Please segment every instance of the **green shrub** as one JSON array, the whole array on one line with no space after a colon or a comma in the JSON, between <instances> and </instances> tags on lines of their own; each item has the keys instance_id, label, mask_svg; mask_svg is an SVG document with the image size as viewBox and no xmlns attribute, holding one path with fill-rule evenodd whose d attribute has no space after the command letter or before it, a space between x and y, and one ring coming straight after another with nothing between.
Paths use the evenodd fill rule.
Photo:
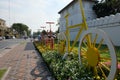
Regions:
<instances>
[{"instance_id":1,"label":"green shrub","mask_svg":"<svg viewBox=\"0 0 120 80\"><path fill-rule=\"evenodd\" d=\"M57 79L58 80L69 80L67 79L72 80L93 80L93 76L92 73L91 73L87 70L85 66L80 66L78 59L77 61L78 57L75 55L70 55L70 58L66 60L62 60L62 59L61 55L56 52L58 51L49 51L47 52L42 54L45 61L46 61L50 68L53 73L53 74Z\"/></svg>"}]
</instances>

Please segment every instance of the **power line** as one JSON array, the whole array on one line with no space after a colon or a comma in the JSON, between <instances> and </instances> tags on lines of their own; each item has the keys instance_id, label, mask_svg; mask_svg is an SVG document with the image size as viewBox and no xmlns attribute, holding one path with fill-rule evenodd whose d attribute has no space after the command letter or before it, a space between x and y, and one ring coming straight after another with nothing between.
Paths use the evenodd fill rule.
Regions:
<instances>
[{"instance_id":1,"label":"power line","mask_svg":"<svg viewBox=\"0 0 120 80\"><path fill-rule=\"evenodd\" d=\"M10 18L11 14L10 16L11 13L10 12L11 10L10 5L11 7L10 0L8 2L9 5L8 6L9 11L8 9L9 19L9 25L10 27L11 16Z\"/></svg>"}]
</instances>

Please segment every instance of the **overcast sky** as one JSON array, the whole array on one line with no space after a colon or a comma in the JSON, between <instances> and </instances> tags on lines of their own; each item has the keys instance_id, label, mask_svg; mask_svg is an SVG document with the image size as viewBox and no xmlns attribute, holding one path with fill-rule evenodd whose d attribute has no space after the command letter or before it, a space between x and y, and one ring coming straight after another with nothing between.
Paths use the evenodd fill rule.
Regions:
<instances>
[{"instance_id":1,"label":"overcast sky","mask_svg":"<svg viewBox=\"0 0 120 80\"><path fill-rule=\"evenodd\" d=\"M6 21L6 25L8 26L13 24L14 23L23 23L27 25L31 30L32 28L32 32L35 31L37 31L42 26L46 26L46 30L49 30L49 25L45 23L49 21L52 22L56 22L54 23L56 24L52 25L52 30L55 31L56 31L58 27L56 27L57 19L58 21L59 16L58 12L69 3L73 0L0 0L0 18L4 19Z\"/></svg>"}]
</instances>

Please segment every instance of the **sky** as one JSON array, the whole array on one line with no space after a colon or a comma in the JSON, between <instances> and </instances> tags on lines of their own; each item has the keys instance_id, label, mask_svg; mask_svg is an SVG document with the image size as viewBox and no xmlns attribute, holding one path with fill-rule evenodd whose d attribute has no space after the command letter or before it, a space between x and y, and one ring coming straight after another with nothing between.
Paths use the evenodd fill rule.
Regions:
<instances>
[{"instance_id":1,"label":"sky","mask_svg":"<svg viewBox=\"0 0 120 80\"><path fill-rule=\"evenodd\" d=\"M66 5L72 1L73 0L0 0L0 18L4 19L6 21L6 25L9 27L14 23L22 23L28 26L32 31L33 32L37 32L35 31L41 30L42 32L43 28L40 28L46 26L45 30L50 30L50 25L45 23L48 22L53 22L55 23L51 25L51 27L52 31L56 31L58 28L58 26L56 26L57 22L58 18L59 20L60 15L58 13L61 9L65 7Z\"/></svg>"}]
</instances>

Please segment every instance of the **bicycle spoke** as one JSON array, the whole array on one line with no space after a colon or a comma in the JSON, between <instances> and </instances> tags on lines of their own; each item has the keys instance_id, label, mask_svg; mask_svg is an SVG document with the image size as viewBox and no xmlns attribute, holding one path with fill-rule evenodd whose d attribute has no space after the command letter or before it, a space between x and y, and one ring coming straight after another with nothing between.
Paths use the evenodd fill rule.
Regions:
<instances>
[{"instance_id":1,"label":"bicycle spoke","mask_svg":"<svg viewBox=\"0 0 120 80\"><path fill-rule=\"evenodd\" d=\"M102 74L106 80L106 78L107 78L105 74L100 65L98 65L99 68L102 73Z\"/></svg>"},{"instance_id":2,"label":"bicycle spoke","mask_svg":"<svg viewBox=\"0 0 120 80\"><path fill-rule=\"evenodd\" d=\"M93 46L95 47L96 41L98 37L98 34L96 34L93 42Z\"/></svg>"},{"instance_id":3,"label":"bicycle spoke","mask_svg":"<svg viewBox=\"0 0 120 80\"><path fill-rule=\"evenodd\" d=\"M108 61L112 60L110 58L106 58L100 57L101 60L110 60Z\"/></svg>"},{"instance_id":4,"label":"bicycle spoke","mask_svg":"<svg viewBox=\"0 0 120 80\"><path fill-rule=\"evenodd\" d=\"M92 34L89 34L91 41L90 39L91 43L91 46L93 46L93 43Z\"/></svg>"},{"instance_id":5,"label":"bicycle spoke","mask_svg":"<svg viewBox=\"0 0 120 80\"><path fill-rule=\"evenodd\" d=\"M83 47L82 46L82 50L86 52L88 50L86 49Z\"/></svg>"},{"instance_id":6,"label":"bicycle spoke","mask_svg":"<svg viewBox=\"0 0 120 80\"><path fill-rule=\"evenodd\" d=\"M86 42L83 42L83 44L84 44L87 49L88 47L87 45Z\"/></svg>"},{"instance_id":7,"label":"bicycle spoke","mask_svg":"<svg viewBox=\"0 0 120 80\"><path fill-rule=\"evenodd\" d=\"M104 40L105 39L101 39L101 40L97 48L98 50L100 48Z\"/></svg>"},{"instance_id":8,"label":"bicycle spoke","mask_svg":"<svg viewBox=\"0 0 120 80\"><path fill-rule=\"evenodd\" d=\"M91 39L89 34L85 37L86 39L88 41L86 41L89 48L91 45Z\"/></svg>"},{"instance_id":9,"label":"bicycle spoke","mask_svg":"<svg viewBox=\"0 0 120 80\"><path fill-rule=\"evenodd\" d=\"M86 56L86 53L85 52L81 52L81 56Z\"/></svg>"},{"instance_id":10,"label":"bicycle spoke","mask_svg":"<svg viewBox=\"0 0 120 80\"><path fill-rule=\"evenodd\" d=\"M95 66L94 68L94 72L96 79L98 75L98 73L97 68Z\"/></svg>"},{"instance_id":11,"label":"bicycle spoke","mask_svg":"<svg viewBox=\"0 0 120 80\"><path fill-rule=\"evenodd\" d=\"M109 71L110 71L110 68L105 65L106 64L100 63L100 65L101 65Z\"/></svg>"}]
</instances>

